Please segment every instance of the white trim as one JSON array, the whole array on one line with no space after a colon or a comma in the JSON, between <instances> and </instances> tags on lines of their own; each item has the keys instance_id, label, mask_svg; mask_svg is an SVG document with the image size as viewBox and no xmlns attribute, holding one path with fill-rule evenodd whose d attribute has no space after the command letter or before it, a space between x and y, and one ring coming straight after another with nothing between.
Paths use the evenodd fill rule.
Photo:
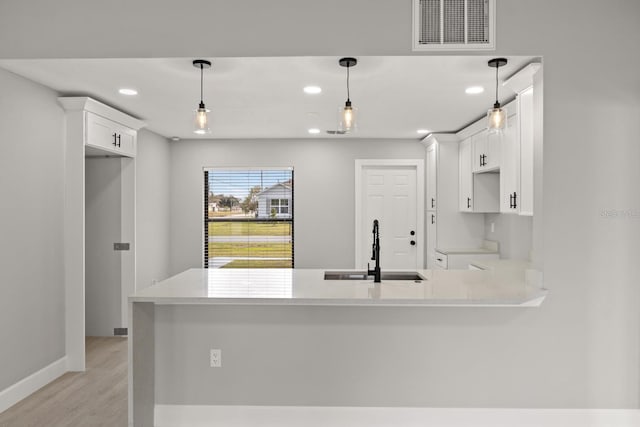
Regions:
<instances>
[{"instance_id":1,"label":"white trim","mask_svg":"<svg viewBox=\"0 0 640 427\"><path fill-rule=\"evenodd\" d=\"M133 129L137 131L146 126L146 123L116 109L93 99L88 97L59 97L58 101L66 111L88 111Z\"/></svg>"},{"instance_id":2,"label":"white trim","mask_svg":"<svg viewBox=\"0 0 640 427\"><path fill-rule=\"evenodd\" d=\"M323 427L330 426L353 427L394 427L398 426L409 427L437 426L462 427L490 426L495 427L626 427L634 427L640 424L640 410L607 409L521 409L457 408L401 408L379 407L315 407L293 406L225 406L191 405L155 405L155 427L193 427L216 426L251 427Z\"/></svg>"},{"instance_id":3,"label":"white trim","mask_svg":"<svg viewBox=\"0 0 640 427\"><path fill-rule=\"evenodd\" d=\"M424 200L425 194L424 159L355 159L355 214L354 218L355 240L355 249L354 268L358 268L358 260L362 258L364 251L361 245L361 229L357 225L361 217L361 207L362 203L361 186L362 185L361 178L364 167L393 166L404 166L415 167L416 171L416 219L417 223L416 228L416 235L418 242L416 249L416 269L424 269Z\"/></svg>"},{"instance_id":4,"label":"white trim","mask_svg":"<svg viewBox=\"0 0 640 427\"><path fill-rule=\"evenodd\" d=\"M48 384L67 372L67 358L65 356L14 384L5 389L0 392L0 413L4 411L41 388Z\"/></svg>"}]
</instances>

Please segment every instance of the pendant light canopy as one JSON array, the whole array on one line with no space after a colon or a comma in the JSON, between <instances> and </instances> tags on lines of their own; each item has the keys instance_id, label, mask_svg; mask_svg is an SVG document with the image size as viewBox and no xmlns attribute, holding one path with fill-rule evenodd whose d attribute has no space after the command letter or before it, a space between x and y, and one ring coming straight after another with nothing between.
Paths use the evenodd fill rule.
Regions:
<instances>
[{"instance_id":1,"label":"pendant light canopy","mask_svg":"<svg viewBox=\"0 0 640 427\"><path fill-rule=\"evenodd\" d=\"M487 116L488 122L488 130L490 133L501 132L507 126L507 113L501 106L498 100L498 68L499 68L507 64L507 58L495 58L488 61L488 66L496 69L496 100L493 108L488 110Z\"/></svg>"},{"instance_id":2,"label":"pendant light canopy","mask_svg":"<svg viewBox=\"0 0 640 427\"><path fill-rule=\"evenodd\" d=\"M344 57L339 60L339 65L347 68L347 99L344 106L339 108L339 118L338 131L344 133L350 133L355 131L357 127L356 118L357 112L357 108L354 108L350 100L349 69L357 64L357 59L350 57Z\"/></svg>"},{"instance_id":3,"label":"pendant light canopy","mask_svg":"<svg viewBox=\"0 0 640 427\"><path fill-rule=\"evenodd\" d=\"M198 108L195 113L194 133L201 135L207 134L211 132L209 126L209 122L207 113L211 110L206 109L205 105L203 101L203 70L206 69L211 68L211 62L206 60L201 59L193 60L193 66L200 69L201 79L200 85L201 93L201 99Z\"/></svg>"}]
</instances>

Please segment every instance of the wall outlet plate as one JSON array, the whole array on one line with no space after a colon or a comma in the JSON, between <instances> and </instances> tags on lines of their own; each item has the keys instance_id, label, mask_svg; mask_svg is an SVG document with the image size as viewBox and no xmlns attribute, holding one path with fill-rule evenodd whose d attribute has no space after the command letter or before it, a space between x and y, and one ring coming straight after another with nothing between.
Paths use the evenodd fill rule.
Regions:
<instances>
[{"instance_id":1,"label":"wall outlet plate","mask_svg":"<svg viewBox=\"0 0 640 427\"><path fill-rule=\"evenodd\" d=\"M220 367L222 366L221 353L221 349L210 349L210 367L214 368L216 367Z\"/></svg>"}]
</instances>

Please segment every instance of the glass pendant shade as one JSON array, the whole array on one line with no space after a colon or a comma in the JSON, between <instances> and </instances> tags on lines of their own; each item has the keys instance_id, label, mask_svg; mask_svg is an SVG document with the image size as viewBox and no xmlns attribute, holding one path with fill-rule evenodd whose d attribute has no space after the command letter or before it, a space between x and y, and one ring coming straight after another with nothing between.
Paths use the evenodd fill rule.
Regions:
<instances>
[{"instance_id":1,"label":"glass pendant shade","mask_svg":"<svg viewBox=\"0 0 640 427\"><path fill-rule=\"evenodd\" d=\"M507 113L501 106L498 100L498 89L499 85L498 80L498 69L503 66L505 66L508 62L506 58L495 58L488 61L488 66L496 70L495 78L496 98L493 108L488 110L487 117L487 128L489 133L500 133L507 127Z\"/></svg>"},{"instance_id":2,"label":"glass pendant shade","mask_svg":"<svg viewBox=\"0 0 640 427\"><path fill-rule=\"evenodd\" d=\"M195 114L194 129L194 133L201 135L210 133L208 114L211 110L206 109L204 103L200 103L199 107L196 111Z\"/></svg>"},{"instance_id":3,"label":"glass pendant shade","mask_svg":"<svg viewBox=\"0 0 640 427\"><path fill-rule=\"evenodd\" d=\"M507 122L507 114L505 110L501 108L499 104L495 104L493 108L488 110L487 116L488 124L488 129L489 133L495 133L500 132L506 128Z\"/></svg>"},{"instance_id":4,"label":"glass pendant shade","mask_svg":"<svg viewBox=\"0 0 640 427\"><path fill-rule=\"evenodd\" d=\"M357 128L357 108L353 107L350 101L347 101L344 107L339 108L339 119L338 130L345 133L354 132Z\"/></svg>"}]
</instances>

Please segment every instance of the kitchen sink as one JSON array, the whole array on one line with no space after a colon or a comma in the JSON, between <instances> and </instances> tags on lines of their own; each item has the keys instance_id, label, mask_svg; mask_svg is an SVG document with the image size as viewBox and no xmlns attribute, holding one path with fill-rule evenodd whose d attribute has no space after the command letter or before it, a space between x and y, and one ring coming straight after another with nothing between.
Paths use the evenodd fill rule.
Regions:
<instances>
[{"instance_id":1,"label":"kitchen sink","mask_svg":"<svg viewBox=\"0 0 640 427\"><path fill-rule=\"evenodd\" d=\"M370 279L373 280L373 276L369 276L365 271L326 271L324 275L324 280L366 280ZM404 281L419 281L426 280L422 276L415 272L381 272L381 281L389 280Z\"/></svg>"}]
</instances>

